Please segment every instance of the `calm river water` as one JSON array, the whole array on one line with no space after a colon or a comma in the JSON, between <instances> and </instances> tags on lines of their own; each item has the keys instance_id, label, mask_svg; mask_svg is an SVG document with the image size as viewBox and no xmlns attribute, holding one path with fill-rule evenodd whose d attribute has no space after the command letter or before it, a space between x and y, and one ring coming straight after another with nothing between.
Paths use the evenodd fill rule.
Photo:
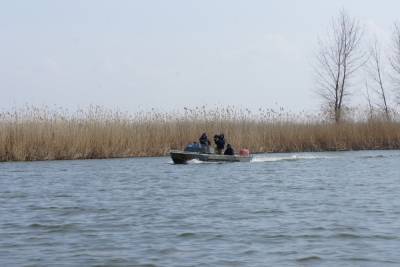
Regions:
<instances>
[{"instance_id":1,"label":"calm river water","mask_svg":"<svg viewBox=\"0 0 400 267\"><path fill-rule=\"evenodd\" d=\"M400 266L400 151L350 152L275 154L257 155L252 163L215 164L194 162L186 165L173 165L168 157L103 160L63 161L21 163L0 163L0 266Z\"/></svg>"}]
</instances>

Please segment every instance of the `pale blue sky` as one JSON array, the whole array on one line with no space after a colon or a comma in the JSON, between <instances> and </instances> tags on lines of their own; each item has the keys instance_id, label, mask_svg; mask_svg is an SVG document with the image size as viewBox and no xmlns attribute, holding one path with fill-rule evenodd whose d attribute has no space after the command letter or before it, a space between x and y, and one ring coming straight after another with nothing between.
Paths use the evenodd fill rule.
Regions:
<instances>
[{"instance_id":1,"label":"pale blue sky","mask_svg":"<svg viewBox=\"0 0 400 267\"><path fill-rule=\"evenodd\" d=\"M46 0L18 0L12 1L0 0L0 107L20 106L26 103L37 105L56 105L71 108L93 104L133 111L140 109L156 108L169 110L186 106L206 105L211 106L238 105L251 108L282 106L293 111L318 109L318 97L313 92L313 75L311 65L317 44L318 35L323 35L331 18L343 7L381 37L389 36L393 22L399 18L400 2L395 0L367 1L359 0L323 1L319 0L241 1L156 1Z\"/></svg>"}]
</instances>

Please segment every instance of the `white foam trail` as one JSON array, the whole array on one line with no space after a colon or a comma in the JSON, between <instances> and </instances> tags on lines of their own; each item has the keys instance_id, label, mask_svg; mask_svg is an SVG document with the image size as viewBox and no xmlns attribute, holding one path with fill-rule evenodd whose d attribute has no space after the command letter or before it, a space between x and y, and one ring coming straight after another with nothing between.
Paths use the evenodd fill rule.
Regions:
<instances>
[{"instance_id":1,"label":"white foam trail","mask_svg":"<svg viewBox=\"0 0 400 267\"><path fill-rule=\"evenodd\" d=\"M192 159L194 160L190 160L185 163L190 164L218 164L222 162L211 162L201 161L197 159ZM167 163L172 165L176 164L171 160Z\"/></svg>"},{"instance_id":2,"label":"white foam trail","mask_svg":"<svg viewBox=\"0 0 400 267\"><path fill-rule=\"evenodd\" d=\"M186 162L189 164L218 164L222 162L203 161L201 161L197 159L194 159Z\"/></svg>"},{"instance_id":3,"label":"white foam trail","mask_svg":"<svg viewBox=\"0 0 400 267\"><path fill-rule=\"evenodd\" d=\"M305 160L319 159L323 159L332 158L330 157L325 156L307 155L298 155L278 156L274 156L263 155L259 156L254 156L254 157L251 162L269 162L286 161Z\"/></svg>"},{"instance_id":4,"label":"white foam trail","mask_svg":"<svg viewBox=\"0 0 400 267\"><path fill-rule=\"evenodd\" d=\"M187 161L188 164L203 164L204 162L197 159L195 159Z\"/></svg>"}]
</instances>

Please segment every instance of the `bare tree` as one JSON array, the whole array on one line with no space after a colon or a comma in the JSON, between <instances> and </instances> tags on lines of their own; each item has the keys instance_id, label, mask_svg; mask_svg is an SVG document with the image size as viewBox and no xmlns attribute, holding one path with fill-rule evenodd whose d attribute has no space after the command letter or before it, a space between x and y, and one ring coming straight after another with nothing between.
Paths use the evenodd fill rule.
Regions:
<instances>
[{"instance_id":1,"label":"bare tree","mask_svg":"<svg viewBox=\"0 0 400 267\"><path fill-rule=\"evenodd\" d=\"M370 96L368 83L366 80L365 85L366 93L367 103L368 101L369 114L368 118L371 119L373 118L374 110L374 106L372 104Z\"/></svg>"},{"instance_id":2,"label":"bare tree","mask_svg":"<svg viewBox=\"0 0 400 267\"><path fill-rule=\"evenodd\" d=\"M383 63L382 65L381 49L376 38L375 39L374 44L370 50L370 63L368 66L367 70L370 78L373 82L374 86L373 85L374 90L378 95L382 102L379 106L383 111L387 120L390 120L389 108L388 107L386 89L384 85L384 81L385 71Z\"/></svg>"},{"instance_id":3,"label":"bare tree","mask_svg":"<svg viewBox=\"0 0 400 267\"><path fill-rule=\"evenodd\" d=\"M392 54L390 58L390 63L392 67L393 73L392 81L393 80L396 91L397 91L398 101L400 104L400 25L399 23L395 23L394 28L395 28L393 36L393 50Z\"/></svg>"},{"instance_id":4,"label":"bare tree","mask_svg":"<svg viewBox=\"0 0 400 267\"><path fill-rule=\"evenodd\" d=\"M366 55L361 50L361 41L363 33L362 29L358 21L352 18L342 9L337 18L333 19L330 30L328 31L327 38L319 41L319 50L317 56L317 64L315 68L317 79L318 92L322 98L326 100L330 113L337 123L341 120L345 97L349 95L350 79L354 77L355 72L366 62Z\"/></svg>"}]
</instances>

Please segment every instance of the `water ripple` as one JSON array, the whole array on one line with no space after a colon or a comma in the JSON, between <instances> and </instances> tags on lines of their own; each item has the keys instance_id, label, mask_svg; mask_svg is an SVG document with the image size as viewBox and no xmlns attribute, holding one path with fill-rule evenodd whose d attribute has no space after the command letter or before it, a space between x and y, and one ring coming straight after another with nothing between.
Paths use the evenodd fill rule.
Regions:
<instances>
[{"instance_id":1,"label":"water ripple","mask_svg":"<svg viewBox=\"0 0 400 267\"><path fill-rule=\"evenodd\" d=\"M196 162L181 166L169 164L170 158L146 158L105 160L16 163L0 163L0 266L224 266L400 266L400 229L399 214L400 170L398 166L400 151L365 151L353 152L275 154L257 155L253 163L213 164L200 164Z\"/></svg>"}]
</instances>

